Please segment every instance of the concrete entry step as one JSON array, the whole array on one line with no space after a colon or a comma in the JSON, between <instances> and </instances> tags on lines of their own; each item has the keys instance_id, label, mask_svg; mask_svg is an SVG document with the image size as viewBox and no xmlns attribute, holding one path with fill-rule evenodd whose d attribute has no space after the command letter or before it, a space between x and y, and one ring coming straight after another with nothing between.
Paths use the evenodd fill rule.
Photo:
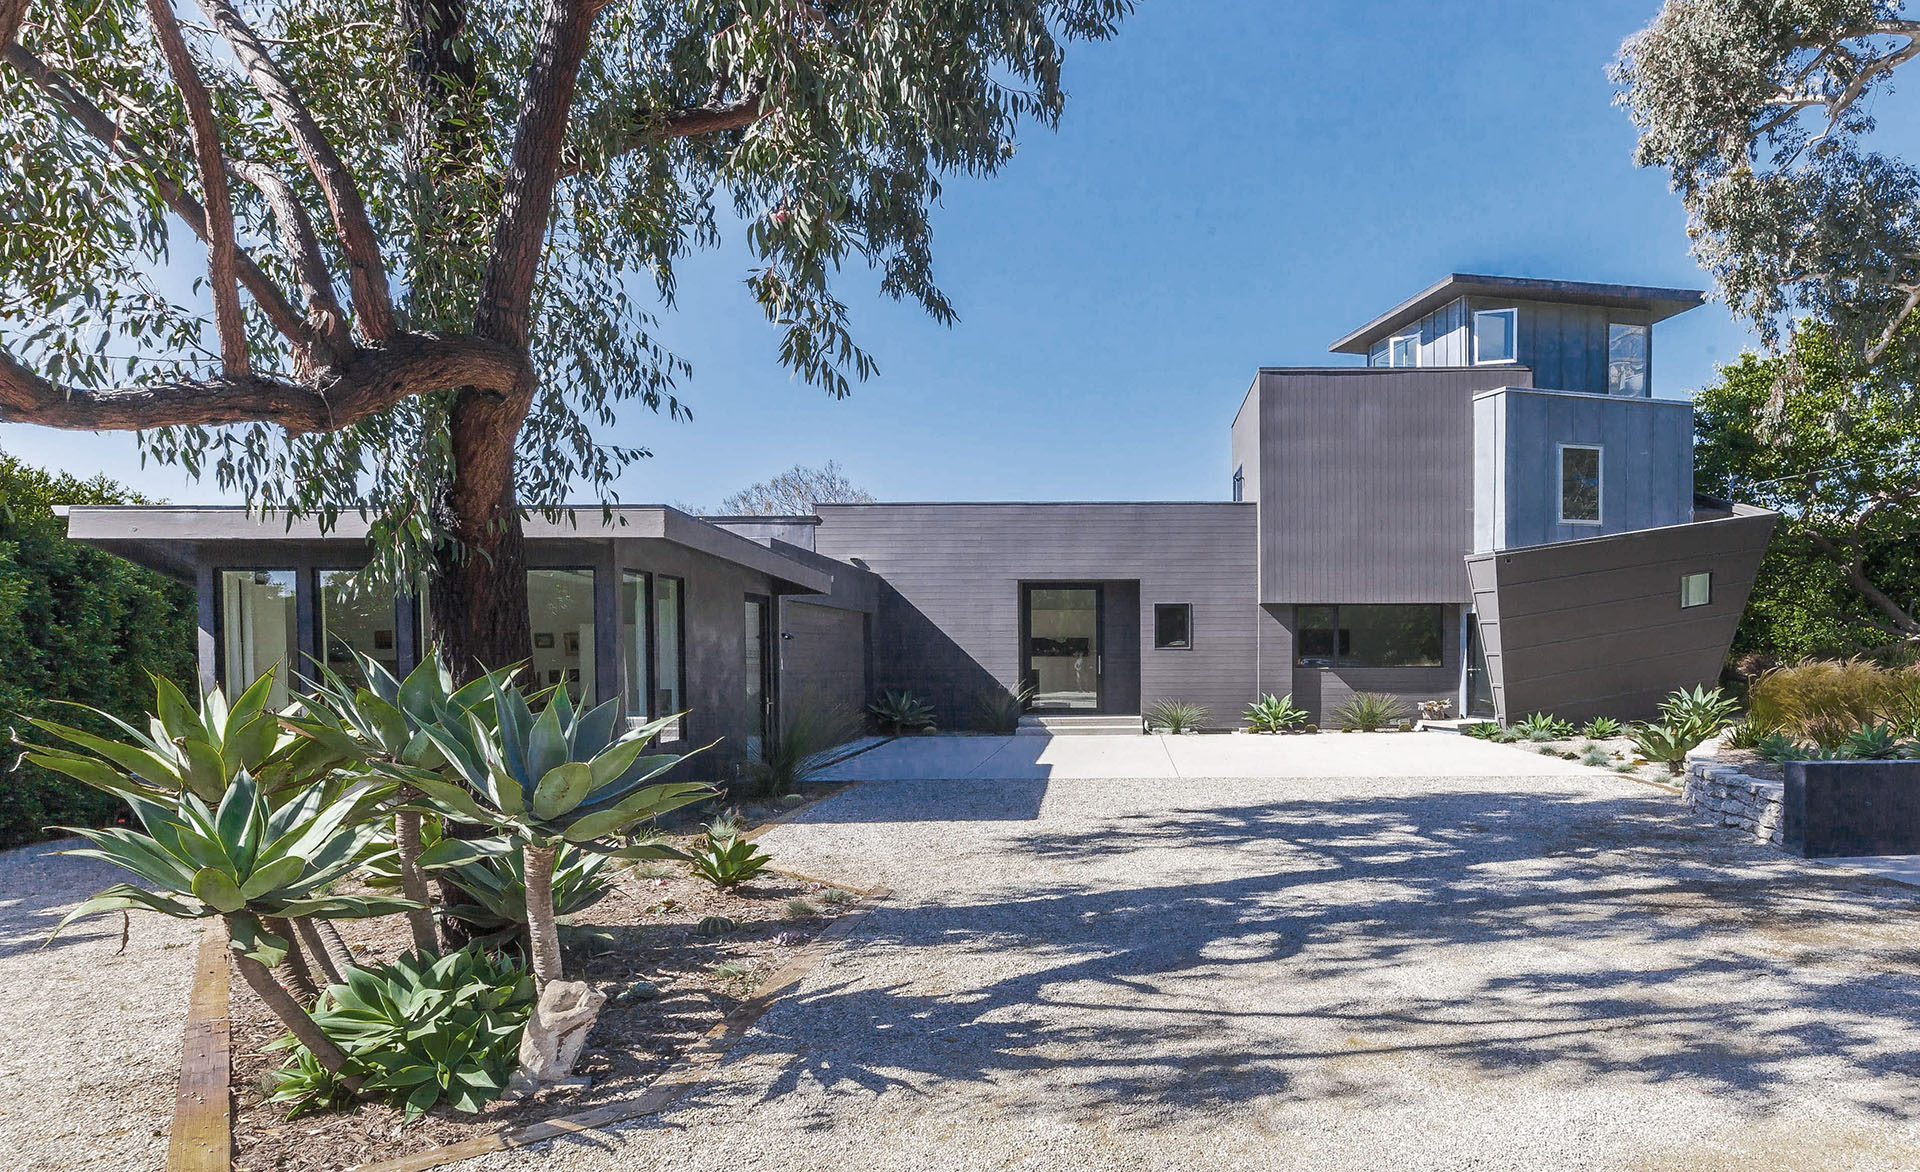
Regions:
<instances>
[{"instance_id":1,"label":"concrete entry step","mask_svg":"<svg viewBox=\"0 0 1920 1172\"><path fill-rule=\"evenodd\" d=\"M1032 736L1099 735L1142 735L1144 728L1141 717L1134 715L1046 715L1030 714L1020 718L1015 735Z\"/></svg>"}]
</instances>

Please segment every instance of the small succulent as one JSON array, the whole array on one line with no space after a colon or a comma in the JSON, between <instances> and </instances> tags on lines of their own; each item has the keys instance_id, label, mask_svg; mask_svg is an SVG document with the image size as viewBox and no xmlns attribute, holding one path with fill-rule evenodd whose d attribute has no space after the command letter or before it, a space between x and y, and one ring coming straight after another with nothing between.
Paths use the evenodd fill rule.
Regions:
<instances>
[{"instance_id":1,"label":"small succulent","mask_svg":"<svg viewBox=\"0 0 1920 1172\"><path fill-rule=\"evenodd\" d=\"M1333 715L1342 732L1362 731L1373 732L1394 726L1406 717L1407 709L1400 699L1390 694L1371 692L1355 692L1347 703L1334 710Z\"/></svg>"},{"instance_id":2,"label":"small succulent","mask_svg":"<svg viewBox=\"0 0 1920 1172\"><path fill-rule=\"evenodd\" d=\"M1572 723L1543 712L1536 712L1513 725L1511 730L1528 741L1540 742L1564 739L1573 735L1574 729Z\"/></svg>"},{"instance_id":3,"label":"small succulent","mask_svg":"<svg viewBox=\"0 0 1920 1172\"><path fill-rule=\"evenodd\" d=\"M1179 700L1160 700L1149 708L1146 714L1148 726L1156 732L1176 734L1198 731L1206 722L1211 712L1207 706Z\"/></svg>"},{"instance_id":4,"label":"small succulent","mask_svg":"<svg viewBox=\"0 0 1920 1172\"><path fill-rule=\"evenodd\" d=\"M935 730L935 709L909 690L883 690L879 697L869 704L867 710L882 732L904 733Z\"/></svg>"},{"instance_id":5,"label":"small succulent","mask_svg":"<svg viewBox=\"0 0 1920 1172\"><path fill-rule=\"evenodd\" d=\"M1900 739L1893 727L1882 724L1873 724L1861 728L1844 739L1839 747L1848 758L1863 760L1889 760L1899 757L1901 748Z\"/></svg>"},{"instance_id":6,"label":"small succulent","mask_svg":"<svg viewBox=\"0 0 1920 1172\"><path fill-rule=\"evenodd\" d=\"M1753 751L1764 760L1780 765L1801 755L1801 746L1792 738L1781 732L1776 731L1761 737L1752 747Z\"/></svg>"},{"instance_id":7,"label":"small succulent","mask_svg":"<svg viewBox=\"0 0 1920 1172\"><path fill-rule=\"evenodd\" d=\"M730 918L718 915L710 915L699 921L694 930L697 935L710 938L723 936L737 929L737 923Z\"/></svg>"},{"instance_id":8,"label":"small succulent","mask_svg":"<svg viewBox=\"0 0 1920 1172\"><path fill-rule=\"evenodd\" d=\"M759 850L751 840L738 837L716 837L710 831L689 850L688 856L693 873L711 883L716 889L727 890L759 875L771 862L771 856Z\"/></svg>"},{"instance_id":9,"label":"small succulent","mask_svg":"<svg viewBox=\"0 0 1920 1172\"><path fill-rule=\"evenodd\" d=\"M1710 734L1701 731L1702 726L1688 722L1663 722L1637 725L1629 733L1640 753L1648 759L1666 764L1670 773L1677 775L1683 770L1687 754Z\"/></svg>"},{"instance_id":10,"label":"small succulent","mask_svg":"<svg viewBox=\"0 0 1920 1172\"><path fill-rule=\"evenodd\" d=\"M1660 712L1665 724L1703 729L1702 738L1713 735L1734 722L1733 714L1738 711L1738 703L1717 687L1709 690L1702 685L1690 690L1676 690L1660 705Z\"/></svg>"},{"instance_id":11,"label":"small succulent","mask_svg":"<svg viewBox=\"0 0 1920 1172\"><path fill-rule=\"evenodd\" d=\"M1306 721L1308 714L1305 710L1294 707L1292 703L1292 694L1277 697L1272 694L1262 695L1244 711L1244 719L1249 730L1260 733L1280 733Z\"/></svg>"},{"instance_id":12,"label":"small succulent","mask_svg":"<svg viewBox=\"0 0 1920 1172\"><path fill-rule=\"evenodd\" d=\"M818 915L818 910L815 906L804 899L796 898L788 901L784 909L784 915L790 919L808 919Z\"/></svg>"},{"instance_id":13,"label":"small succulent","mask_svg":"<svg viewBox=\"0 0 1920 1172\"><path fill-rule=\"evenodd\" d=\"M825 903L832 905L844 905L856 902L858 897L852 893L838 888L828 888L820 893L819 898Z\"/></svg>"},{"instance_id":14,"label":"small succulent","mask_svg":"<svg viewBox=\"0 0 1920 1172\"><path fill-rule=\"evenodd\" d=\"M1598 745L1589 744L1586 748L1584 754L1581 759L1583 764L1595 767L1607 767L1611 762L1611 757L1605 749Z\"/></svg>"},{"instance_id":15,"label":"small succulent","mask_svg":"<svg viewBox=\"0 0 1920 1172\"><path fill-rule=\"evenodd\" d=\"M1623 727L1620 721L1613 717L1595 717L1580 729L1580 735L1593 740L1610 739L1622 735Z\"/></svg>"}]
</instances>

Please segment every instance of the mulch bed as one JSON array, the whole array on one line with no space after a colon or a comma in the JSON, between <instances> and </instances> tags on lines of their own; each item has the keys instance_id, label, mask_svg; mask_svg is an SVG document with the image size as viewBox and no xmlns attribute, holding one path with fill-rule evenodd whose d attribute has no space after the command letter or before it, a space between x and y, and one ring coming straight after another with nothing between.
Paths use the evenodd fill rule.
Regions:
<instances>
[{"instance_id":1,"label":"mulch bed","mask_svg":"<svg viewBox=\"0 0 1920 1172\"><path fill-rule=\"evenodd\" d=\"M635 1095L747 998L761 979L858 901L829 902L821 897L832 888L810 880L767 874L726 893L687 875L684 866L655 863L622 869L612 891L582 916L590 935L574 937L566 952L568 978L588 981L609 995L588 1041L578 1072L593 1080L589 1088L557 1090L525 1102L496 1101L472 1116L441 1105L409 1124L398 1109L370 1103L343 1114L312 1114L289 1119L284 1105L264 1103L269 1073L284 1062L284 1054L262 1054L261 1048L285 1032L242 981L232 982L234 1168L249 1172L329 1172L467 1140L484 1133L579 1112ZM401 917L338 924L352 950L367 963L390 961L411 946ZM611 997L641 979L660 987L654 1000L615 1003ZM736 921L737 929L718 938L697 935L694 926L714 914ZM791 899L805 899L815 913L796 917L787 905Z\"/></svg>"}]
</instances>

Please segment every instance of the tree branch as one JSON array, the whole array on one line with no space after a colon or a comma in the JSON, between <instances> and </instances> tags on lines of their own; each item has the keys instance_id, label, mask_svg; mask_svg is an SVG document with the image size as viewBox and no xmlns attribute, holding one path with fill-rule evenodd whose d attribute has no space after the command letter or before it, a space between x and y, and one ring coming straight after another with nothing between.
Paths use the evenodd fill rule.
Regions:
<instances>
[{"instance_id":1,"label":"tree branch","mask_svg":"<svg viewBox=\"0 0 1920 1172\"><path fill-rule=\"evenodd\" d=\"M160 164L134 147L113 121L64 77L19 44L9 44L0 51L0 58L36 85L49 101L104 145L109 152L119 154L148 175L162 201L203 241L210 240L205 211L198 202L170 179ZM298 348L304 349L311 341L300 317L277 284L243 251L236 256L236 276L278 331Z\"/></svg>"},{"instance_id":2,"label":"tree branch","mask_svg":"<svg viewBox=\"0 0 1920 1172\"><path fill-rule=\"evenodd\" d=\"M258 38L228 0L199 0L200 6L224 38L315 177L327 201L341 246L349 266L349 283L362 332L375 341L385 340L396 332L385 265L373 227L356 184L334 148Z\"/></svg>"},{"instance_id":3,"label":"tree branch","mask_svg":"<svg viewBox=\"0 0 1920 1172\"><path fill-rule=\"evenodd\" d=\"M0 0L0 47L10 47L24 19L29 0Z\"/></svg>"},{"instance_id":4,"label":"tree branch","mask_svg":"<svg viewBox=\"0 0 1920 1172\"><path fill-rule=\"evenodd\" d=\"M232 208L222 145L209 96L186 45L170 0L146 0L147 12L168 67L181 94L198 171L204 193L209 282L224 374L229 378L245 378L250 368L246 327L236 282L236 249Z\"/></svg>"},{"instance_id":5,"label":"tree branch","mask_svg":"<svg viewBox=\"0 0 1920 1172\"><path fill-rule=\"evenodd\" d=\"M346 316L338 300L309 214L285 179L266 164L243 160L229 164L234 173L260 191L274 213L283 252L299 283L307 308L307 322L316 344L311 364L318 369L337 364L353 349Z\"/></svg>"},{"instance_id":6,"label":"tree branch","mask_svg":"<svg viewBox=\"0 0 1920 1172\"><path fill-rule=\"evenodd\" d=\"M701 105L660 112L643 112L634 119L641 127L611 152L615 156L630 153L649 143L680 138L690 138L744 128L765 117L770 108L762 94L756 92L731 102L722 101L717 95ZM581 166L576 162L565 169L562 177L570 177L580 172Z\"/></svg>"},{"instance_id":7,"label":"tree branch","mask_svg":"<svg viewBox=\"0 0 1920 1172\"><path fill-rule=\"evenodd\" d=\"M345 365L328 370L310 384L258 374L199 381L186 380L96 391L61 386L25 368L9 355L0 352L0 421L30 423L71 430L130 430L182 425L214 426L254 422L274 423L294 433L335 431L417 394L458 386L502 395L532 379L530 360L514 348L467 335L401 334L383 345L358 351Z\"/></svg>"},{"instance_id":8,"label":"tree branch","mask_svg":"<svg viewBox=\"0 0 1920 1172\"><path fill-rule=\"evenodd\" d=\"M1871 605L1885 615L1898 631L1909 637L1920 637L1920 623L1866 576L1857 544L1849 543L1843 545L1814 530L1808 529L1805 534L1822 554L1841 567L1850 585Z\"/></svg>"},{"instance_id":9,"label":"tree branch","mask_svg":"<svg viewBox=\"0 0 1920 1172\"><path fill-rule=\"evenodd\" d=\"M531 296L544 247L575 88L597 5L590 0L546 0L521 106L521 118L515 132L499 214L476 308L475 330L483 336L525 347L528 341Z\"/></svg>"}]
</instances>

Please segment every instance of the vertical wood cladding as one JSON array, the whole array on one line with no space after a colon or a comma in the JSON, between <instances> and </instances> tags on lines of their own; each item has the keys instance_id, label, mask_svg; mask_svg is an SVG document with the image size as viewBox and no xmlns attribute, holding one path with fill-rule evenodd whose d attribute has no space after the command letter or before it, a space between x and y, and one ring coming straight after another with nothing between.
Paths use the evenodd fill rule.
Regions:
<instances>
[{"instance_id":1,"label":"vertical wood cladding","mask_svg":"<svg viewBox=\"0 0 1920 1172\"><path fill-rule=\"evenodd\" d=\"M966 727L981 692L1016 686L1020 678L1019 587L1022 582L1106 582L1109 609L1107 683L1109 708L1175 698L1209 704L1217 721L1230 724L1253 694L1256 680L1255 509L1250 503L1177 503L821 505L816 550L871 571L884 580L873 633L875 688L912 688L937 704L943 727ZM1151 608L1156 603L1190 603L1193 608L1193 648L1157 650L1151 646ZM1137 669L1129 668L1116 610L1128 611L1137 645Z\"/></svg>"},{"instance_id":2,"label":"vertical wood cladding","mask_svg":"<svg viewBox=\"0 0 1920 1172\"><path fill-rule=\"evenodd\" d=\"M1259 416L1263 472L1260 482L1260 598L1263 603L1465 602L1470 595L1461 557L1473 548L1473 394L1503 385L1528 385L1529 371L1514 365L1461 370L1356 368L1303 371L1270 370L1261 372Z\"/></svg>"}]
</instances>

